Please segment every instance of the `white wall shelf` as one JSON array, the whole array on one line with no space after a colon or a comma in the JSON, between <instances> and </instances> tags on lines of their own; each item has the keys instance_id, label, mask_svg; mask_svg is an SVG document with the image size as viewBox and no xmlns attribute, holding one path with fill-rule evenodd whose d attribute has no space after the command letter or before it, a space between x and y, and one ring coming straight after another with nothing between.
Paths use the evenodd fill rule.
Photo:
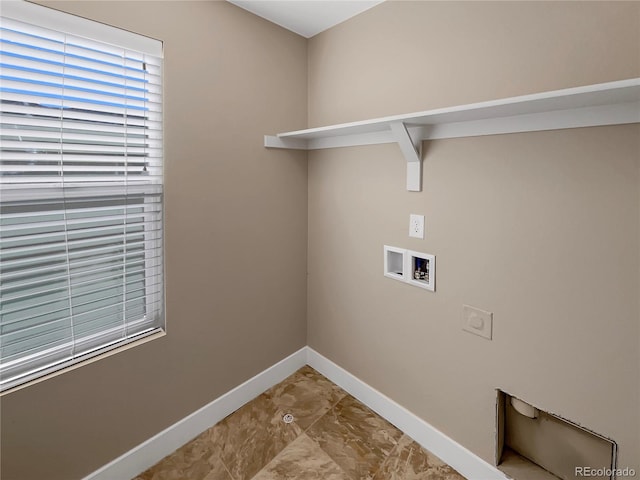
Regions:
<instances>
[{"instance_id":1,"label":"white wall shelf","mask_svg":"<svg viewBox=\"0 0 640 480\"><path fill-rule=\"evenodd\" d=\"M624 80L552 91L406 114L283 133L273 136L265 135L264 147L309 150L351 146L391 143L398 143L407 162L407 190L421 191L422 163L421 142L427 140L597 126L640 123L640 77Z\"/></svg>"}]
</instances>

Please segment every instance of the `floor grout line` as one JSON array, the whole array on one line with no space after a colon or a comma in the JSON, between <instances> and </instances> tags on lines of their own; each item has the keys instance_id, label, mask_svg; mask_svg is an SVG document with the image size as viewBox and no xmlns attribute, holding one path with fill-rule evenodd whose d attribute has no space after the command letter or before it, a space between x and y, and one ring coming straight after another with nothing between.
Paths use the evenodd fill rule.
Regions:
<instances>
[{"instance_id":1,"label":"floor grout line","mask_svg":"<svg viewBox=\"0 0 640 480\"><path fill-rule=\"evenodd\" d=\"M337 404L349 395L346 391L345 395L341 396L334 404L332 404L330 408L324 413L311 423L303 432L304 433L305 433L314 425L320 420L337 406Z\"/></svg>"},{"instance_id":2,"label":"floor grout line","mask_svg":"<svg viewBox=\"0 0 640 480\"><path fill-rule=\"evenodd\" d=\"M398 441L390 451L388 455L386 455L383 461L379 466L377 470L373 473L372 478L373 479L375 480L375 478L379 471L385 466L388 461L397 450L403 437L407 436L405 433L400 430L402 432L402 436L398 439Z\"/></svg>"},{"instance_id":3,"label":"floor grout line","mask_svg":"<svg viewBox=\"0 0 640 480\"><path fill-rule=\"evenodd\" d=\"M315 421L306 429L304 429L294 420L295 424L300 428L300 433L298 434L270 459L266 464L261 466L260 469L248 480L251 480L257 476L261 472L276 458L287 448L294 442L301 437L301 435L305 434L308 429ZM271 402L275 410L277 415L283 411L278 405L273 402L273 399L269 398L269 402ZM236 480L231 473L223 461L225 468L231 477L231 480ZM301 369L305 367L302 367L288 377L284 379L281 383L297 373ZM274 386L267 390L268 391L275 387ZM324 415L323 413L316 421ZM334 405L339 402L339 399ZM261 394L262 396L266 391Z\"/></svg>"},{"instance_id":4,"label":"floor grout line","mask_svg":"<svg viewBox=\"0 0 640 480\"><path fill-rule=\"evenodd\" d=\"M223 466L225 470L228 474L230 479L232 480L236 480L235 477L234 477L224 461L220 455L219 457L218 457Z\"/></svg>"},{"instance_id":5,"label":"floor grout line","mask_svg":"<svg viewBox=\"0 0 640 480\"><path fill-rule=\"evenodd\" d=\"M350 394L340 387L338 386L344 393L324 414L320 416L306 428L305 433L314 425L327 415L344 399L348 396L350 396ZM358 479L353 479L350 474L345 470L344 470L340 464L338 464L329 452L322 448L321 444L315 439L310 436L307 436L335 463L335 465L344 473L345 477L352 478L352 480L360 480ZM337 386L335 383L328 379L327 379L330 383ZM324 375L320 374L325 379Z\"/></svg>"},{"instance_id":6,"label":"floor grout line","mask_svg":"<svg viewBox=\"0 0 640 480\"><path fill-rule=\"evenodd\" d=\"M402 434L399 438L397 442L385 457L376 470L372 474L372 479L374 479L377 474L386 463L391 456L399 447L400 441L406 434L399 429L398 429ZM303 433L306 433L308 430L336 407L338 403L348 396L351 395L339 386L338 386L345 394L340 397L324 414L319 417L311 424L307 428ZM321 450L325 452L332 459L331 455L323 449L321 445L314 438L309 437L315 443L319 446ZM349 476L347 472L340 467L343 472L344 470L345 475ZM331 380L327 379L328 381L337 386L334 382L331 382ZM376 411L373 413L377 415ZM320 374L325 378L324 375Z\"/></svg>"},{"instance_id":7,"label":"floor grout line","mask_svg":"<svg viewBox=\"0 0 640 480\"><path fill-rule=\"evenodd\" d=\"M273 462L288 448L295 442L299 440L303 434L305 436L305 432L303 431L294 439L288 444L272 459L257 472L248 480L252 480L255 478L268 466Z\"/></svg>"}]
</instances>

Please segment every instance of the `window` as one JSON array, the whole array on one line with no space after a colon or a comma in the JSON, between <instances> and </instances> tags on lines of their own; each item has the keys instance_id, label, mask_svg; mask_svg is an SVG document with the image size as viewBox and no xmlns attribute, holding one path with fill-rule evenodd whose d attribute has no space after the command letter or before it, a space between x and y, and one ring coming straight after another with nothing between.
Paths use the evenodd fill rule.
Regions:
<instances>
[{"instance_id":1,"label":"window","mask_svg":"<svg viewBox=\"0 0 640 480\"><path fill-rule=\"evenodd\" d=\"M4 390L163 329L164 319L163 250L162 50L160 42L24 2L5 2L0 27L0 129L0 386ZM33 18L45 19L34 26Z\"/></svg>"}]
</instances>

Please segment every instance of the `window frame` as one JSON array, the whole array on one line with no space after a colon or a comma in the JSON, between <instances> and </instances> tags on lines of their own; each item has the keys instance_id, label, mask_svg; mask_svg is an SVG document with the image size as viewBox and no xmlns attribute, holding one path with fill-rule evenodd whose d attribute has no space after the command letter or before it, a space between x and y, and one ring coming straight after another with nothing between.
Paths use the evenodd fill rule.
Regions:
<instances>
[{"instance_id":1,"label":"window frame","mask_svg":"<svg viewBox=\"0 0 640 480\"><path fill-rule=\"evenodd\" d=\"M0 396L94 361L99 358L111 355L134 346L165 335L166 329L166 306L164 260L164 161L164 86L163 45L161 41L111 26L46 7L29 3L21 0L3 3L2 17L70 35L112 45L152 56L160 60L160 130L160 174L161 180L159 184L153 185L152 189L159 188L159 202L143 195L142 214L146 225L149 218L158 214L155 208L159 205L159 236L154 235L155 230L144 230L144 292L146 312L158 312L159 317L158 324L126 338L108 342L98 347L92 348L81 354L13 377L0 387ZM61 199L65 197L65 187L49 186L33 189L34 194L30 199L36 200ZM154 283L148 280L158 278L161 282L160 289L154 288ZM147 259L148 254L159 250L160 255ZM104 190L92 198L105 198ZM48 350L35 354L42 358ZM67 349L67 343L54 350ZM127 186L124 193L117 193L125 197L128 195ZM144 318L130 323L144 323ZM71 336L69 345L75 344L75 340ZM126 272L126 261L123 260L123 271ZM126 286L126 274L123 272L123 282ZM125 322L125 333L130 324ZM123 240L126 252L126 234ZM105 329L99 333L105 333L110 329ZM147 267L147 261L152 265ZM123 303L123 312L126 307Z\"/></svg>"}]
</instances>

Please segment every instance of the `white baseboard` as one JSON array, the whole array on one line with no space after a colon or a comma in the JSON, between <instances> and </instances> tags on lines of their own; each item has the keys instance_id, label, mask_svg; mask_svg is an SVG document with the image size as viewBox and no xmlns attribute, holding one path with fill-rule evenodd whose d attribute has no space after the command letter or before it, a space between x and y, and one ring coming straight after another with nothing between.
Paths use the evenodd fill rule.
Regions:
<instances>
[{"instance_id":1,"label":"white baseboard","mask_svg":"<svg viewBox=\"0 0 640 480\"><path fill-rule=\"evenodd\" d=\"M306 346L238 386L129 451L87 476L83 480L111 480L118 479L123 480L133 478L153 465L169 454L221 420L274 385L280 382L306 364Z\"/></svg>"},{"instance_id":2,"label":"white baseboard","mask_svg":"<svg viewBox=\"0 0 640 480\"><path fill-rule=\"evenodd\" d=\"M501 472L400 405L311 348L306 346L228 392L87 476L82 480L98 480L131 479L147 469L189 441L306 364L312 367L393 424L470 480L504 480L508 478Z\"/></svg>"},{"instance_id":3,"label":"white baseboard","mask_svg":"<svg viewBox=\"0 0 640 480\"><path fill-rule=\"evenodd\" d=\"M311 348L307 346L307 364L319 372L411 437L423 447L431 452L468 479L473 480L504 480L508 478L505 474L400 405Z\"/></svg>"}]
</instances>

